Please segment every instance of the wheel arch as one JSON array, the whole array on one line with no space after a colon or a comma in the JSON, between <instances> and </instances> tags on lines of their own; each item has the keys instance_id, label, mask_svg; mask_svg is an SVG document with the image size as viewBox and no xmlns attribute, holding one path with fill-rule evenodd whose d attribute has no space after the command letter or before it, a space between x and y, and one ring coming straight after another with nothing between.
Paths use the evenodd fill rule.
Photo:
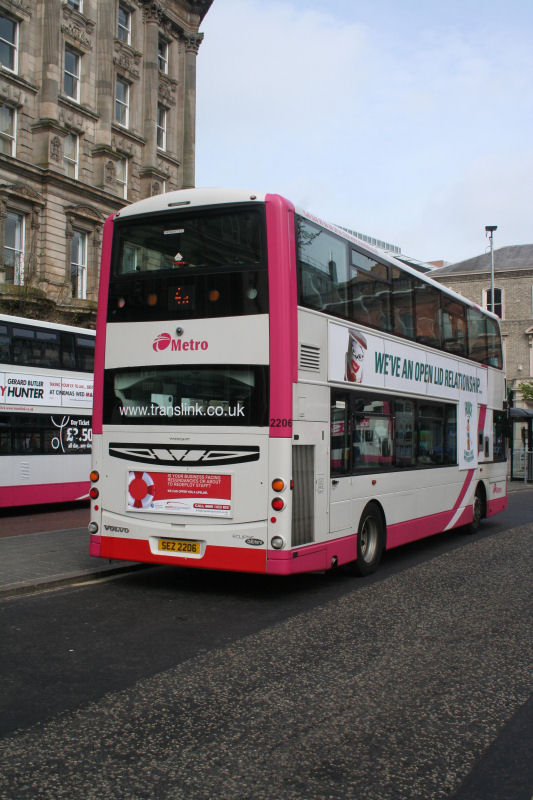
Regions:
<instances>
[{"instance_id":1,"label":"wheel arch","mask_svg":"<svg viewBox=\"0 0 533 800\"><path fill-rule=\"evenodd\" d=\"M482 518L486 518L487 508L487 491L484 480L480 479L477 483L474 494L474 498L477 494L481 500L482 510L481 514Z\"/></svg>"},{"instance_id":2,"label":"wheel arch","mask_svg":"<svg viewBox=\"0 0 533 800\"><path fill-rule=\"evenodd\" d=\"M372 498L365 503L362 510L357 524L356 533L359 531L360 525L363 518L369 507L373 507L377 509L380 515L382 523L384 542L383 551L387 550L387 522L385 512L381 502L374 498Z\"/></svg>"}]
</instances>

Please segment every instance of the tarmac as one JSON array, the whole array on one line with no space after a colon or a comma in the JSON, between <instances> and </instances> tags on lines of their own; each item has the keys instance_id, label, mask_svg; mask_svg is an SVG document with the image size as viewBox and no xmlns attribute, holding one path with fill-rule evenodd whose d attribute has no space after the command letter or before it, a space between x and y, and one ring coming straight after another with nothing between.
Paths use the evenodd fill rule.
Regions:
<instances>
[{"instance_id":1,"label":"tarmac","mask_svg":"<svg viewBox=\"0 0 533 800\"><path fill-rule=\"evenodd\" d=\"M0 548L0 599L38 592L80 582L88 582L92 580L148 567L150 565L96 558L88 555L89 535L86 527L63 530L48 530L18 534L9 532L10 517L5 515L0 518ZM531 489L533 485L515 481L508 483L508 493Z\"/></svg>"}]
</instances>

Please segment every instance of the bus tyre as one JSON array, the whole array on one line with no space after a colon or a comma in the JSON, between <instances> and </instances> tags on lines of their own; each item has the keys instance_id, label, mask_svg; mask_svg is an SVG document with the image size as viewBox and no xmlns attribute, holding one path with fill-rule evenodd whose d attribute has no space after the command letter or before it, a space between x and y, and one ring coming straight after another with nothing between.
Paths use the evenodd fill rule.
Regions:
<instances>
[{"instance_id":1,"label":"bus tyre","mask_svg":"<svg viewBox=\"0 0 533 800\"><path fill-rule=\"evenodd\" d=\"M379 564L385 543L383 518L379 508L375 503L370 503L364 510L359 524L357 538L357 559L352 565L352 572L357 575L364 576L371 574L376 571Z\"/></svg>"},{"instance_id":2,"label":"bus tyre","mask_svg":"<svg viewBox=\"0 0 533 800\"><path fill-rule=\"evenodd\" d=\"M484 499L481 490L477 487L472 508L473 510L473 518L471 523L466 526L466 532L469 534L475 534L479 529L481 521L485 514L485 510Z\"/></svg>"}]
</instances>

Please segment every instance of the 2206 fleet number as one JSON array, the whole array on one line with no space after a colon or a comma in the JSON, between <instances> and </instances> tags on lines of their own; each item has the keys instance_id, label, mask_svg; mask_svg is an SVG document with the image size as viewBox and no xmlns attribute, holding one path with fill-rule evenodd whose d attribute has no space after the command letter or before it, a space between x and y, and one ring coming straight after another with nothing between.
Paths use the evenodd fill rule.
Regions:
<instances>
[{"instance_id":1,"label":"2206 fleet number","mask_svg":"<svg viewBox=\"0 0 533 800\"><path fill-rule=\"evenodd\" d=\"M292 427L292 420L285 418L271 418L270 423L270 427L278 428L283 427L283 428L288 427Z\"/></svg>"}]
</instances>

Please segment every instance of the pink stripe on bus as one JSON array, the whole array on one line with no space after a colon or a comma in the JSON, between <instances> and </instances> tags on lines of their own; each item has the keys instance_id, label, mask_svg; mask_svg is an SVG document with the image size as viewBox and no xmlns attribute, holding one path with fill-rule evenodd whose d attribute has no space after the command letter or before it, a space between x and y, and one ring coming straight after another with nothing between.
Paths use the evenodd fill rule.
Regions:
<instances>
[{"instance_id":1,"label":"pink stripe on bus","mask_svg":"<svg viewBox=\"0 0 533 800\"><path fill-rule=\"evenodd\" d=\"M474 475L475 469L470 469L467 474L461 491L459 495L453 508L450 513L451 514L450 519L457 510L461 505L464 498L467 492L471 482Z\"/></svg>"},{"instance_id":2,"label":"pink stripe on bus","mask_svg":"<svg viewBox=\"0 0 533 800\"><path fill-rule=\"evenodd\" d=\"M296 265L294 219L294 206L279 195L266 195L267 246L269 267L270 371L270 437L292 438L292 385L297 379L297 316ZM286 247L287 237L289 241L289 248Z\"/></svg>"},{"instance_id":3,"label":"pink stripe on bus","mask_svg":"<svg viewBox=\"0 0 533 800\"><path fill-rule=\"evenodd\" d=\"M486 404L479 407L478 426L478 434L484 430L486 418L487 408Z\"/></svg>"},{"instance_id":4,"label":"pink stripe on bus","mask_svg":"<svg viewBox=\"0 0 533 800\"><path fill-rule=\"evenodd\" d=\"M102 434L103 394L103 380L105 357L107 309L113 234L114 215L110 215L105 221L103 233L102 250L97 317L97 330L95 348L93 412L92 423L93 433Z\"/></svg>"},{"instance_id":5,"label":"pink stripe on bus","mask_svg":"<svg viewBox=\"0 0 533 800\"><path fill-rule=\"evenodd\" d=\"M89 500L89 494L90 482L87 480L68 483L22 485L4 486L0 487L0 508L15 506L32 505Z\"/></svg>"}]
</instances>

